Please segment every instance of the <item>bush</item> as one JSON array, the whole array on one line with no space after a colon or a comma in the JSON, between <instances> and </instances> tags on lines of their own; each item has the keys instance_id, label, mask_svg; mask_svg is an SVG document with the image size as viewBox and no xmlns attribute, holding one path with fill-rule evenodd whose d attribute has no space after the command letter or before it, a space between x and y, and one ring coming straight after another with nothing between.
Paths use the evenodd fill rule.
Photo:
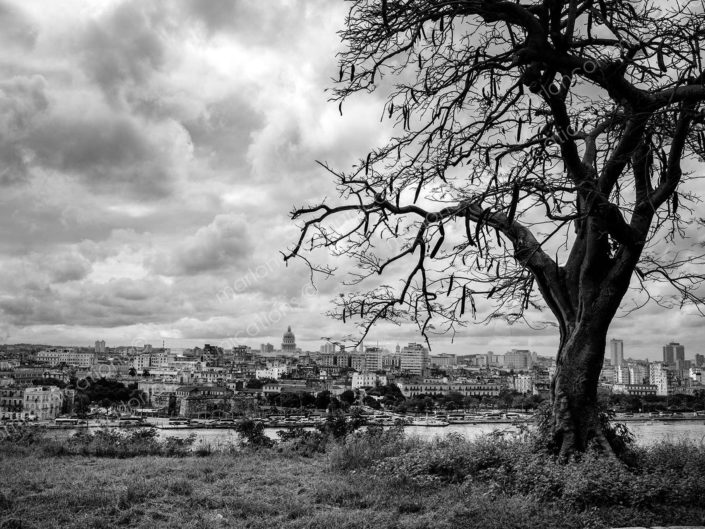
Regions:
<instances>
[{"instance_id":1,"label":"bush","mask_svg":"<svg viewBox=\"0 0 705 529\"><path fill-rule=\"evenodd\" d=\"M84 429L62 441L47 437L43 428L23 427L2 438L0 448L4 454L17 453L26 453L30 450L51 457L69 455L78 455L115 458L123 458L150 455L161 455L173 457L181 457L191 454L191 449L196 437L194 433L183 439L169 437L159 441L157 429L151 428L142 428L125 431L113 429L99 429L94 434Z\"/></svg>"},{"instance_id":2,"label":"bush","mask_svg":"<svg viewBox=\"0 0 705 529\"><path fill-rule=\"evenodd\" d=\"M237 423L235 427L236 432L240 435L242 446L247 446L255 448L271 448L275 442L264 434L264 427L263 423L254 421L250 419L245 419Z\"/></svg>"},{"instance_id":3,"label":"bush","mask_svg":"<svg viewBox=\"0 0 705 529\"><path fill-rule=\"evenodd\" d=\"M337 443L330 449L329 462L332 469L337 470L351 470L369 467L373 463L400 454L400 458L420 442L413 438L406 438L402 427L398 426L387 429L371 426L363 431L358 431L348 434L341 443Z\"/></svg>"},{"instance_id":4,"label":"bush","mask_svg":"<svg viewBox=\"0 0 705 529\"><path fill-rule=\"evenodd\" d=\"M280 452L289 452L298 454L306 457L310 457L317 453L325 453L328 441L328 437L319 431L310 431L299 427L286 430L280 430L277 433L281 441Z\"/></svg>"}]
</instances>

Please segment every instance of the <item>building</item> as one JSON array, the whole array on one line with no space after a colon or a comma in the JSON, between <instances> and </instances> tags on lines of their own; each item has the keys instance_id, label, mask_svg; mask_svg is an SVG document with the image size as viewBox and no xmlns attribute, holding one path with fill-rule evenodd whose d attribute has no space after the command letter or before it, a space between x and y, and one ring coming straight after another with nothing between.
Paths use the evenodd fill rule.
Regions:
<instances>
[{"instance_id":1,"label":"building","mask_svg":"<svg viewBox=\"0 0 705 529\"><path fill-rule=\"evenodd\" d=\"M287 330L284 334L281 346L282 353L295 353L297 349L295 340L295 336L291 329L290 325Z\"/></svg>"},{"instance_id":2,"label":"building","mask_svg":"<svg viewBox=\"0 0 705 529\"><path fill-rule=\"evenodd\" d=\"M457 360L456 355L452 354L445 353L438 355L430 356L430 365L436 367L443 368L452 367L457 365Z\"/></svg>"},{"instance_id":3,"label":"building","mask_svg":"<svg viewBox=\"0 0 705 529\"><path fill-rule=\"evenodd\" d=\"M79 367L90 367L96 363L96 356L95 352L80 352L75 348L48 348L37 353L37 360L52 366L56 366L62 364Z\"/></svg>"},{"instance_id":4,"label":"building","mask_svg":"<svg viewBox=\"0 0 705 529\"><path fill-rule=\"evenodd\" d=\"M610 353L611 365L616 368L624 363L624 356L623 341L620 339L610 339Z\"/></svg>"},{"instance_id":5,"label":"building","mask_svg":"<svg viewBox=\"0 0 705 529\"><path fill-rule=\"evenodd\" d=\"M628 366L621 364L617 364L615 368L615 384L630 384L634 382L631 377L631 372Z\"/></svg>"},{"instance_id":6,"label":"building","mask_svg":"<svg viewBox=\"0 0 705 529\"><path fill-rule=\"evenodd\" d=\"M648 365L637 363L629 364L629 371L631 384L639 384L648 383L649 379L649 374Z\"/></svg>"},{"instance_id":7,"label":"building","mask_svg":"<svg viewBox=\"0 0 705 529\"><path fill-rule=\"evenodd\" d=\"M257 369L255 372L255 379L269 379L278 380L283 375L288 374L290 370L288 366L275 366L264 369Z\"/></svg>"},{"instance_id":8,"label":"building","mask_svg":"<svg viewBox=\"0 0 705 529\"><path fill-rule=\"evenodd\" d=\"M524 370L530 370L533 365L533 356L530 350L521 350L513 349L505 354L503 365L505 369Z\"/></svg>"},{"instance_id":9,"label":"building","mask_svg":"<svg viewBox=\"0 0 705 529\"><path fill-rule=\"evenodd\" d=\"M261 344L260 347L260 353L263 354L271 353L274 351L274 347L271 343L267 343L265 344Z\"/></svg>"},{"instance_id":10,"label":"building","mask_svg":"<svg viewBox=\"0 0 705 529\"><path fill-rule=\"evenodd\" d=\"M530 393L534 393L534 376L527 374L521 374L513 376L513 389L519 393L525 394Z\"/></svg>"},{"instance_id":11,"label":"building","mask_svg":"<svg viewBox=\"0 0 705 529\"><path fill-rule=\"evenodd\" d=\"M332 343L328 342L320 346L320 353L323 354L331 354L335 353L336 346Z\"/></svg>"},{"instance_id":12,"label":"building","mask_svg":"<svg viewBox=\"0 0 705 529\"><path fill-rule=\"evenodd\" d=\"M356 373L358 372L352 374L352 389L356 389L364 387L372 387L376 386L381 385L383 386L387 384L387 377L383 375L378 375L375 373Z\"/></svg>"},{"instance_id":13,"label":"building","mask_svg":"<svg viewBox=\"0 0 705 529\"><path fill-rule=\"evenodd\" d=\"M383 358L384 352L381 348L377 347L368 347L365 349L364 356L365 361L364 366L364 372L372 372L379 371L383 369Z\"/></svg>"},{"instance_id":14,"label":"building","mask_svg":"<svg viewBox=\"0 0 705 529\"><path fill-rule=\"evenodd\" d=\"M657 395L658 389L657 385L645 384L615 384L612 391L616 394L621 394L633 396L653 396Z\"/></svg>"},{"instance_id":15,"label":"building","mask_svg":"<svg viewBox=\"0 0 705 529\"><path fill-rule=\"evenodd\" d=\"M95 342L94 352L97 353L101 354L106 352L106 347L105 342L104 340L100 340Z\"/></svg>"},{"instance_id":16,"label":"building","mask_svg":"<svg viewBox=\"0 0 705 529\"><path fill-rule=\"evenodd\" d=\"M414 397L420 395L431 395L435 396L442 395L446 395L451 392L456 392L466 396L482 397L485 396L498 396L502 390L506 388L504 384L479 382L475 383L449 383L424 381L419 383L412 383L398 382L397 384L403 395L407 398Z\"/></svg>"},{"instance_id":17,"label":"building","mask_svg":"<svg viewBox=\"0 0 705 529\"><path fill-rule=\"evenodd\" d=\"M657 387L656 394L659 396L667 396L673 392L672 371L669 371L664 363L660 362L654 362L649 365L649 383ZM664 350L664 356L665 354L665 348Z\"/></svg>"},{"instance_id":18,"label":"building","mask_svg":"<svg viewBox=\"0 0 705 529\"><path fill-rule=\"evenodd\" d=\"M0 388L0 418L5 419L21 419L22 417L24 394L24 389L19 387L6 387L4 388Z\"/></svg>"},{"instance_id":19,"label":"building","mask_svg":"<svg viewBox=\"0 0 705 529\"><path fill-rule=\"evenodd\" d=\"M425 374L429 366L429 355L428 350L422 344L410 343L401 350L401 364L400 368L402 372L413 375L421 375Z\"/></svg>"},{"instance_id":20,"label":"building","mask_svg":"<svg viewBox=\"0 0 705 529\"><path fill-rule=\"evenodd\" d=\"M320 355L318 359L318 363L320 367L329 368L337 368L341 369L348 368L361 372L365 370L366 359L364 354L354 354L342 352L337 353L331 354Z\"/></svg>"},{"instance_id":21,"label":"building","mask_svg":"<svg viewBox=\"0 0 705 529\"><path fill-rule=\"evenodd\" d=\"M684 360L685 349L683 345L675 342L672 342L668 344L663 346L663 362L667 364L673 365L677 363L678 361L683 362Z\"/></svg>"},{"instance_id":22,"label":"building","mask_svg":"<svg viewBox=\"0 0 705 529\"><path fill-rule=\"evenodd\" d=\"M221 413L230 411L229 401L232 397L234 392L226 387L208 386L183 386L176 389L175 394L180 416L187 417L202 415L216 415Z\"/></svg>"},{"instance_id":23,"label":"building","mask_svg":"<svg viewBox=\"0 0 705 529\"><path fill-rule=\"evenodd\" d=\"M133 358L132 365L138 373L142 373L144 370L159 369L165 369L173 366L172 363L173 358L168 350L158 350L140 354Z\"/></svg>"},{"instance_id":24,"label":"building","mask_svg":"<svg viewBox=\"0 0 705 529\"><path fill-rule=\"evenodd\" d=\"M53 386L38 386L25 388L23 396L23 414L27 417L40 420L51 420L57 417L61 412L63 403L64 395L60 388Z\"/></svg>"}]
</instances>

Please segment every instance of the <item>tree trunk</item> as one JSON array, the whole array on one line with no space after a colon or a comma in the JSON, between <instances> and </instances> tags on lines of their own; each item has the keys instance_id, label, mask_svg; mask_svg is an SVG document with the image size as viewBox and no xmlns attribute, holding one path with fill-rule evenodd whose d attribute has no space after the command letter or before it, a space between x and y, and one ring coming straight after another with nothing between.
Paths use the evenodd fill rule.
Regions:
<instances>
[{"instance_id":1,"label":"tree trunk","mask_svg":"<svg viewBox=\"0 0 705 529\"><path fill-rule=\"evenodd\" d=\"M584 451L593 440L611 456L613 452L603 433L599 420L597 402L597 388L605 351L607 326L590 320L566 326L566 333L562 336L556 364L556 372L551 385L551 400L553 408L553 432L554 440L559 448L561 458L567 458L574 453Z\"/></svg>"}]
</instances>

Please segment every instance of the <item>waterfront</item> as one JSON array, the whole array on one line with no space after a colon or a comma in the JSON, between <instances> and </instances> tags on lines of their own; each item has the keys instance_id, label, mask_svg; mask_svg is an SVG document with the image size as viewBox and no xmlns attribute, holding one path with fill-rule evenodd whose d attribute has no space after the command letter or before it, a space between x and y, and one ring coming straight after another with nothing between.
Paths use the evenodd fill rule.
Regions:
<instances>
[{"instance_id":1,"label":"waterfront","mask_svg":"<svg viewBox=\"0 0 705 529\"><path fill-rule=\"evenodd\" d=\"M663 441L674 442L686 440L700 444L705 440L705 421L697 420L644 420L642 421L630 421L626 423L635 436L637 444L645 446ZM497 432L513 433L518 431L518 426L507 423L487 423L483 424L453 424L445 427L405 426L405 433L426 440L430 440L450 434L458 434L470 440L482 435ZM219 449L238 443L239 436L233 429L181 428L179 429L157 429L159 438L170 437L185 438L193 434L196 438L194 446L209 446L213 449ZM51 435L61 438L67 438L80 429L51 429ZM273 439L278 439L277 432L285 428L277 427L266 427L265 434ZM98 430L99 426L89 426L88 431Z\"/></svg>"}]
</instances>

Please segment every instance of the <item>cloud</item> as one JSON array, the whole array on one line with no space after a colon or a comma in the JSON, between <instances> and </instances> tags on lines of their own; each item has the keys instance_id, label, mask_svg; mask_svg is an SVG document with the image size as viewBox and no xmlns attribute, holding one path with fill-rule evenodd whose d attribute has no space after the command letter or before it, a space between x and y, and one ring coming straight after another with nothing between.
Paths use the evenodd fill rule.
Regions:
<instances>
[{"instance_id":1,"label":"cloud","mask_svg":"<svg viewBox=\"0 0 705 529\"><path fill-rule=\"evenodd\" d=\"M82 256L77 254L63 254L51 259L47 267L49 270L50 280L55 283L61 283L80 280L86 277L92 271L92 266L90 262Z\"/></svg>"},{"instance_id":2,"label":"cloud","mask_svg":"<svg viewBox=\"0 0 705 529\"><path fill-rule=\"evenodd\" d=\"M154 73L166 65L168 52L163 32L158 30L159 20L164 14L155 4L133 1L118 4L116 8L100 18L89 22L86 30L77 45L83 66L89 77L100 86L108 97L114 101L124 95L123 91L134 85L145 85Z\"/></svg>"},{"instance_id":3,"label":"cloud","mask_svg":"<svg viewBox=\"0 0 705 529\"><path fill-rule=\"evenodd\" d=\"M238 215L217 215L210 224L201 228L194 234L188 237L182 242L168 255L158 254L152 262L152 268L155 272L167 275L194 275L206 272L211 272L225 269L247 260L252 249L253 245L245 218Z\"/></svg>"},{"instance_id":4,"label":"cloud","mask_svg":"<svg viewBox=\"0 0 705 529\"><path fill-rule=\"evenodd\" d=\"M46 93L46 81L41 75L28 76L17 76L0 82L0 161L2 165L0 172L0 184L18 183L26 178L28 167L28 154L25 148L25 141L40 116L47 110L49 103Z\"/></svg>"},{"instance_id":5,"label":"cloud","mask_svg":"<svg viewBox=\"0 0 705 529\"><path fill-rule=\"evenodd\" d=\"M8 2L0 2L0 41L4 47L15 47L26 50L30 49L35 45L38 35L38 28L32 19L19 8Z\"/></svg>"}]
</instances>

